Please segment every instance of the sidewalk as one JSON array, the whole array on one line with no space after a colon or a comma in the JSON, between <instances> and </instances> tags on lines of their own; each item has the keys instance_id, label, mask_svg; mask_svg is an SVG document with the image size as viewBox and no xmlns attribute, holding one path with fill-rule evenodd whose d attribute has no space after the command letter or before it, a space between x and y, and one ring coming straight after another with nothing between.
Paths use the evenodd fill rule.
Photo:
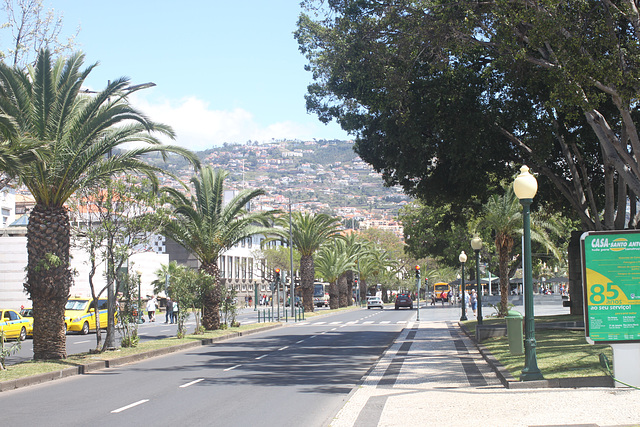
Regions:
<instances>
[{"instance_id":1,"label":"sidewalk","mask_svg":"<svg viewBox=\"0 0 640 427\"><path fill-rule=\"evenodd\" d=\"M456 322L436 321L423 321L419 323L408 324L396 341L385 353L360 386L356 388L330 425L334 427L408 426L451 426L472 425L495 426L588 425L593 426L640 425L640 391L623 388L534 389L518 390L505 389L469 339L462 332Z\"/></svg>"}]
</instances>

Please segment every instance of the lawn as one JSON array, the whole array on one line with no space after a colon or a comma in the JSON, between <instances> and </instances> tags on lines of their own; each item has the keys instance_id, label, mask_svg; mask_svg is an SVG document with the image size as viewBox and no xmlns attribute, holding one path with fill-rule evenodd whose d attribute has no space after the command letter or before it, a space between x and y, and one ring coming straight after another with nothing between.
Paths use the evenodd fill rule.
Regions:
<instances>
[{"instance_id":1,"label":"lawn","mask_svg":"<svg viewBox=\"0 0 640 427\"><path fill-rule=\"evenodd\" d=\"M537 345L536 352L538 366L545 379L600 376L606 375L599 362L599 354L604 353L611 361L612 357L612 348L607 345L591 345L586 342L584 330L562 330L544 329L536 331L535 336ZM494 337L483 341L482 345L509 371L514 378L518 378L524 366L524 355L510 355L507 337ZM582 320L582 316L560 315L556 316L541 316L535 318L536 324ZM487 319L483 324L504 324L505 319ZM476 321L463 322L467 328L475 334Z\"/></svg>"}]
</instances>

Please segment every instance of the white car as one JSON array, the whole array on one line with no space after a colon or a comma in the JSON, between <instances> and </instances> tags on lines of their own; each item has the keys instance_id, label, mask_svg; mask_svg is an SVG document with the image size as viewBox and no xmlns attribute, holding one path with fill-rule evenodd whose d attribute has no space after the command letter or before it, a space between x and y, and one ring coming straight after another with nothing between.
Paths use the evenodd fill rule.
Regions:
<instances>
[{"instance_id":1,"label":"white car","mask_svg":"<svg viewBox=\"0 0 640 427\"><path fill-rule=\"evenodd\" d=\"M367 308L370 309L373 307L378 307L381 309L383 309L383 303L380 297L369 297L367 300Z\"/></svg>"}]
</instances>

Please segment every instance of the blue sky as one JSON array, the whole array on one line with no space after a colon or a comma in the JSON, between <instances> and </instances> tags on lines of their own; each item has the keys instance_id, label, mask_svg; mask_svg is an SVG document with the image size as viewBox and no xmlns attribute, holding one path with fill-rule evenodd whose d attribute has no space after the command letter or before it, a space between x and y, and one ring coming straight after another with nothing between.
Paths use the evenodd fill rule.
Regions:
<instances>
[{"instance_id":1,"label":"blue sky","mask_svg":"<svg viewBox=\"0 0 640 427\"><path fill-rule=\"evenodd\" d=\"M95 89L120 76L128 76L133 84L153 82L158 86L140 93L132 102L153 119L173 126L178 135L177 144L200 150L227 142L265 141L284 138L309 139L350 139L335 123L325 126L313 115L306 112L304 96L312 74L304 71L305 59L299 52L293 34L300 11L299 0L179 1L135 1L45 0L45 6L63 14L65 32L72 33L77 26L81 27L76 46L87 55L87 64L99 61L100 65L91 74L88 84Z\"/></svg>"}]
</instances>

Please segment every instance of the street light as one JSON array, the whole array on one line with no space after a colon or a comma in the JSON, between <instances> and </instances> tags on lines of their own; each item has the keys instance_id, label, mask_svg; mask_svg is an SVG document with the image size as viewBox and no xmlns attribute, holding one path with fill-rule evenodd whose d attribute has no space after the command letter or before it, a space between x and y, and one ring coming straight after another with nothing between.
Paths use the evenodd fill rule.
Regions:
<instances>
[{"instance_id":1,"label":"street light","mask_svg":"<svg viewBox=\"0 0 640 427\"><path fill-rule=\"evenodd\" d=\"M526 381L544 379L537 365L535 331L533 295L530 224L530 206L537 191L538 186L535 177L529 173L529 168L523 164L520 175L514 180L513 187L515 193L523 207L523 228L524 240L523 257L525 297L525 365L520 377L522 381Z\"/></svg>"},{"instance_id":2,"label":"street light","mask_svg":"<svg viewBox=\"0 0 640 427\"><path fill-rule=\"evenodd\" d=\"M420 310L419 312L420 305L419 307L420 301L419 295L420 291L420 266L416 264L415 269L416 286L417 290L417 316L416 321L420 322Z\"/></svg>"},{"instance_id":3,"label":"street light","mask_svg":"<svg viewBox=\"0 0 640 427\"><path fill-rule=\"evenodd\" d=\"M461 306L462 308L460 321L464 321L468 320L466 316L465 295L464 269L464 266L467 260L467 256L463 250L459 256L459 260L461 264L461 290L462 298L461 302L462 302Z\"/></svg>"},{"instance_id":4,"label":"street light","mask_svg":"<svg viewBox=\"0 0 640 427\"><path fill-rule=\"evenodd\" d=\"M479 261L480 259L479 254L483 243L480 237L476 235L471 241L471 246L475 253L476 271L476 278L478 286L477 299L477 324L480 325L482 324L482 304L481 300L482 292L482 286L480 280L480 265Z\"/></svg>"},{"instance_id":5,"label":"street light","mask_svg":"<svg viewBox=\"0 0 640 427\"><path fill-rule=\"evenodd\" d=\"M138 278L138 308L137 313L138 311L138 316L137 323L140 324L142 323L141 316L142 309L141 306L141 277L142 273L140 270L136 270L136 271Z\"/></svg>"}]
</instances>

